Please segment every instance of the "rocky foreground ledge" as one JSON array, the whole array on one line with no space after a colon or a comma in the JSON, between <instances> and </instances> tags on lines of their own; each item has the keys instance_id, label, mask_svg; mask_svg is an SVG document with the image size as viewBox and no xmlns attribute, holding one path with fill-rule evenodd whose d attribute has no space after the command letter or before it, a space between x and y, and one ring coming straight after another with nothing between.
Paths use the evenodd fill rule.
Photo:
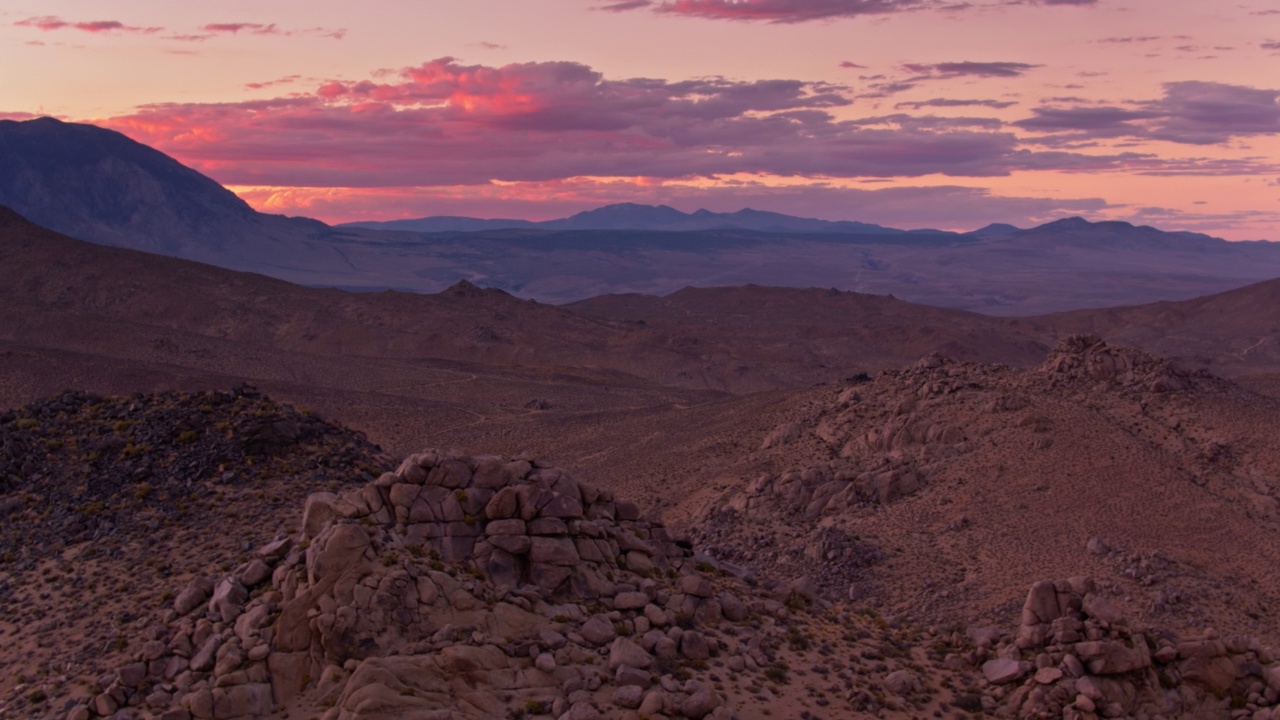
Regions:
<instances>
[{"instance_id":1,"label":"rocky foreground ledge","mask_svg":"<svg viewBox=\"0 0 1280 720\"><path fill-rule=\"evenodd\" d=\"M299 533L279 537L220 579L197 579L177 594L162 620L146 629L134 661L96 680L96 692L53 716L175 719L272 717L361 718L553 718L962 717L977 715L1078 718L1280 718L1280 662L1276 652L1247 639L1201 638L1183 640L1155 631L1133 630L1086 578L1032 587L1017 632L988 627L918 629L808 596L799 588L762 589L694 554L689 544L604 490L577 483L567 472L529 461L426 452L357 490L308 496Z\"/></svg>"}]
</instances>

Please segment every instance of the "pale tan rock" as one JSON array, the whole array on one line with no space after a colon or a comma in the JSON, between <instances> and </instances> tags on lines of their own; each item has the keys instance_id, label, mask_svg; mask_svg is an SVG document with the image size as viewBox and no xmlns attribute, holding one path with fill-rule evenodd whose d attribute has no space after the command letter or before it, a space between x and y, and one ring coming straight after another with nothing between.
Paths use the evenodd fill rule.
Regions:
<instances>
[{"instance_id":1,"label":"pale tan rock","mask_svg":"<svg viewBox=\"0 0 1280 720\"><path fill-rule=\"evenodd\" d=\"M996 658L985 662L982 666L982 672L987 681L994 685L1001 685L1011 683L1017 680L1025 674L1027 669L1023 663L1015 660L1004 658Z\"/></svg>"},{"instance_id":2,"label":"pale tan rock","mask_svg":"<svg viewBox=\"0 0 1280 720\"><path fill-rule=\"evenodd\" d=\"M333 503L338 499L335 494L327 492L320 492L309 495L304 505L303 518L303 537L308 539L316 537L322 529L336 518L336 514L333 508Z\"/></svg>"}]
</instances>

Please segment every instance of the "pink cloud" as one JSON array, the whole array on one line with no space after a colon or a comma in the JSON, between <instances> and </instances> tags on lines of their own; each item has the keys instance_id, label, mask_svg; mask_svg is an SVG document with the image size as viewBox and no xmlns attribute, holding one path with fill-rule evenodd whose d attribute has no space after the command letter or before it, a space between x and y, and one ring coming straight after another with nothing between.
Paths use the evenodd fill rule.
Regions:
<instances>
[{"instance_id":1,"label":"pink cloud","mask_svg":"<svg viewBox=\"0 0 1280 720\"><path fill-rule=\"evenodd\" d=\"M46 32L67 29L72 29L92 33L105 33L122 32L146 34L152 34L162 31L163 27L148 27L130 26L115 20L101 20L74 22L65 20L56 16L40 16L29 18L12 23L16 26L33 28Z\"/></svg>"},{"instance_id":2,"label":"pink cloud","mask_svg":"<svg viewBox=\"0 0 1280 720\"><path fill-rule=\"evenodd\" d=\"M1003 109L1018 104L1012 101L1002 101L987 99L972 100L943 98L934 98L929 100L909 102L901 102L894 105L895 109L910 109L917 110L929 107L987 107L995 109Z\"/></svg>"},{"instance_id":3,"label":"pink cloud","mask_svg":"<svg viewBox=\"0 0 1280 720\"><path fill-rule=\"evenodd\" d=\"M1280 90L1264 89L1213 82L1184 81L1165 83L1163 98L1131 103L1131 107L1043 106L1032 109L1033 116L1014 123L1018 127L1036 132L1065 134L1070 139L1131 137L1202 145L1223 143L1235 137L1280 134Z\"/></svg>"},{"instance_id":4,"label":"pink cloud","mask_svg":"<svg viewBox=\"0 0 1280 720\"><path fill-rule=\"evenodd\" d=\"M936 0L674 0L657 3L644 0L611 3L599 9L618 11L651 8L656 12L703 18L790 23L883 14L941 6Z\"/></svg>"},{"instance_id":5,"label":"pink cloud","mask_svg":"<svg viewBox=\"0 0 1280 720\"><path fill-rule=\"evenodd\" d=\"M915 117L903 114L853 121L837 120L828 110L851 104L842 87L791 80L733 81L717 78L677 81L640 78L612 80L584 65L566 62L526 63L495 67L463 64L444 58L403 70L380 81L329 81L309 93L239 103L154 105L105 123L172 154L226 183L248 185L372 186L484 184L493 181L540 181L579 176L709 177L743 172L802 177L909 177L933 174L974 177L1004 175L1023 168L1113 167L1138 156L1131 154L1077 158L1066 152L1028 152L996 119Z\"/></svg>"},{"instance_id":6,"label":"pink cloud","mask_svg":"<svg viewBox=\"0 0 1280 720\"><path fill-rule=\"evenodd\" d=\"M613 2L599 7L596 9L612 12L619 12L637 9L647 7L653 5L652 0L626 0L619 2Z\"/></svg>"},{"instance_id":7,"label":"pink cloud","mask_svg":"<svg viewBox=\"0 0 1280 720\"><path fill-rule=\"evenodd\" d=\"M654 0L623 0L600 5L595 9L615 12L648 9L654 12L698 18L779 23L796 23L925 10L948 12L961 11L984 5L948 0L667 0L659 2ZM1097 0L1003 0L994 4L1019 5L1024 4L1090 6L1096 4Z\"/></svg>"},{"instance_id":8,"label":"pink cloud","mask_svg":"<svg viewBox=\"0 0 1280 720\"><path fill-rule=\"evenodd\" d=\"M944 77L971 76L989 78L1008 78L1021 76L1031 70L1042 66L1027 63L1002 61L990 62L961 61L930 64L909 63L902 66L907 71L918 75Z\"/></svg>"},{"instance_id":9,"label":"pink cloud","mask_svg":"<svg viewBox=\"0 0 1280 720\"><path fill-rule=\"evenodd\" d=\"M302 76L295 74L268 81L256 82L244 84L247 89L263 89L280 85L293 84L302 78Z\"/></svg>"},{"instance_id":10,"label":"pink cloud","mask_svg":"<svg viewBox=\"0 0 1280 720\"><path fill-rule=\"evenodd\" d=\"M206 33L237 35L241 33L263 36L295 36L310 35L339 40L343 39L347 33L347 29L336 29L317 27L294 30L282 29L275 23L264 23L233 22L229 23L212 23L201 26L200 30ZM205 39L201 35L189 36L193 39Z\"/></svg>"},{"instance_id":11,"label":"pink cloud","mask_svg":"<svg viewBox=\"0 0 1280 720\"><path fill-rule=\"evenodd\" d=\"M204 25L200 29L207 32L237 34L243 31L250 34L261 35L273 35L281 32L276 24L241 23L213 23Z\"/></svg>"}]
</instances>

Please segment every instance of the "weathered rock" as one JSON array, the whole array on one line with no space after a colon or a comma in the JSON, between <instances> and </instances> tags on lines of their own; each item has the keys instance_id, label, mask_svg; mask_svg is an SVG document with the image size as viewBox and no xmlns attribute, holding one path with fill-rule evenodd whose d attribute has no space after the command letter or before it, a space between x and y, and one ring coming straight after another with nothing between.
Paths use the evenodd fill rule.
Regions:
<instances>
[{"instance_id":1,"label":"weathered rock","mask_svg":"<svg viewBox=\"0 0 1280 720\"><path fill-rule=\"evenodd\" d=\"M532 537L529 555L531 562L568 566L578 563L581 559L572 540L565 538L543 537Z\"/></svg>"},{"instance_id":2,"label":"weathered rock","mask_svg":"<svg viewBox=\"0 0 1280 720\"><path fill-rule=\"evenodd\" d=\"M704 685L683 701L680 705L680 713L686 717L695 720L700 720L710 714L721 705L721 701L711 687Z\"/></svg>"},{"instance_id":3,"label":"weathered rock","mask_svg":"<svg viewBox=\"0 0 1280 720\"><path fill-rule=\"evenodd\" d=\"M1060 617L1061 613L1058 601L1058 595L1054 583L1047 581L1041 581L1034 584L1029 592L1023 608L1021 621L1023 625L1047 624Z\"/></svg>"},{"instance_id":4,"label":"weathered rock","mask_svg":"<svg viewBox=\"0 0 1280 720\"><path fill-rule=\"evenodd\" d=\"M699 598L711 598L714 594L714 587L707 579L697 575L685 575L679 579L679 587L682 592L688 595Z\"/></svg>"},{"instance_id":5,"label":"weathered rock","mask_svg":"<svg viewBox=\"0 0 1280 720\"><path fill-rule=\"evenodd\" d=\"M253 588L271 577L272 573L272 568L265 562L261 559L255 558L245 565L243 569L237 575L236 580L243 586L247 588Z\"/></svg>"},{"instance_id":6,"label":"weathered rock","mask_svg":"<svg viewBox=\"0 0 1280 720\"><path fill-rule=\"evenodd\" d=\"M226 688L218 688L213 691L214 713L216 718L253 717L261 717L271 713L273 700L271 686L264 684L244 684Z\"/></svg>"},{"instance_id":7,"label":"weathered rock","mask_svg":"<svg viewBox=\"0 0 1280 720\"><path fill-rule=\"evenodd\" d=\"M333 521L337 517L332 504L338 499L335 494L327 492L320 492L309 495L304 505L302 535L308 539L316 537L324 527Z\"/></svg>"},{"instance_id":8,"label":"weathered rock","mask_svg":"<svg viewBox=\"0 0 1280 720\"><path fill-rule=\"evenodd\" d=\"M899 696L904 697L915 691L918 685L918 677L913 673L906 670L897 670L885 677L884 683L886 688L891 692Z\"/></svg>"},{"instance_id":9,"label":"weathered rock","mask_svg":"<svg viewBox=\"0 0 1280 720\"><path fill-rule=\"evenodd\" d=\"M1076 644L1076 654L1093 675L1111 675L1129 672L1150 666L1150 659L1145 646L1130 648L1119 642L1113 641L1090 641Z\"/></svg>"},{"instance_id":10,"label":"weathered rock","mask_svg":"<svg viewBox=\"0 0 1280 720\"><path fill-rule=\"evenodd\" d=\"M641 647L627 638L623 637L617 637L610 646L608 665L609 671L617 670L620 666L625 666L643 669L649 667L653 662L653 657Z\"/></svg>"},{"instance_id":11,"label":"weathered rock","mask_svg":"<svg viewBox=\"0 0 1280 720\"><path fill-rule=\"evenodd\" d=\"M1086 548L1089 553L1093 555L1102 556L1108 554L1111 549L1107 543L1097 536L1089 538Z\"/></svg>"},{"instance_id":12,"label":"weathered rock","mask_svg":"<svg viewBox=\"0 0 1280 720\"><path fill-rule=\"evenodd\" d=\"M526 522L517 518L505 519L494 520L488 523L485 528L485 534L489 536L522 536L527 534L527 526Z\"/></svg>"},{"instance_id":13,"label":"weathered rock","mask_svg":"<svg viewBox=\"0 0 1280 720\"><path fill-rule=\"evenodd\" d=\"M611 702L617 706L626 709L635 709L639 708L644 696L644 691L641 687L633 685L625 685L615 690L612 695Z\"/></svg>"},{"instance_id":14,"label":"weathered rock","mask_svg":"<svg viewBox=\"0 0 1280 720\"><path fill-rule=\"evenodd\" d=\"M584 639L591 644L599 646L612 642L618 635L612 623L604 615L592 615L582 626L580 632Z\"/></svg>"},{"instance_id":15,"label":"weathered rock","mask_svg":"<svg viewBox=\"0 0 1280 720\"><path fill-rule=\"evenodd\" d=\"M985 662L982 666L982 672L987 681L994 685L1008 684L1021 678L1028 670L1025 663L1005 658L996 658Z\"/></svg>"},{"instance_id":16,"label":"weathered rock","mask_svg":"<svg viewBox=\"0 0 1280 720\"><path fill-rule=\"evenodd\" d=\"M1035 682L1042 685L1049 685L1055 683L1062 678L1064 674L1062 670L1056 667L1044 667L1037 670L1034 676Z\"/></svg>"},{"instance_id":17,"label":"weathered rock","mask_svg":"<svg viewBox=\"0 0 1280 720\"><path fill-rule=\"evenodd\" d=\"M213 669L216 659L216 654L222 643L222 638L218 635L210 635L196 653L190 660L189 667L195 671L207 671Z\"/></svg>"},{"instance_id":18,"label":"weathered rock","mask_svg":"<svg viewBox=\"0 0 1280 720\"><path fill-rule=\"evenodd\" d=\"M209 612L217 614L224 623L232 623L243 610L244 602L250 597L247 589L233 578L227 577L218 583L209 602L208 607Z\"/></svg>"},{"instance_id":19,"label":"weathered rock","mask_svg":"<svg viewBox=\"0 0 1280 720\"><path fill-rule=\"evenodd\" d=\"M1111 625L1122 621L1123 615L1119 608L1103 596L1093 593L1085 594L1082 600L1082 610L1090 617Z\"/></svg>"},{"instance_id":20,"label":"weathered rock","mask_svg":"<svg viewBox=\"0 0 1280 720\"><path fill-rule=\"evenodd\" d=\"M648 595L642 592L623 592L614 597L614 608L618 610L633 610L643 608L650 603Z\"/></svg>"},{"instance_id":21,"label":"weathered rock","mask_svg":"<svg viewBox=\"0 0 1280 720\"><path fill-rule=\"evenodd\" d=\"M174 610L180 616L187 614L205 602L213 591L214 585L208 578L200 577L192 580L177 596L174 601Z\"/></svg>"}]
</instances>

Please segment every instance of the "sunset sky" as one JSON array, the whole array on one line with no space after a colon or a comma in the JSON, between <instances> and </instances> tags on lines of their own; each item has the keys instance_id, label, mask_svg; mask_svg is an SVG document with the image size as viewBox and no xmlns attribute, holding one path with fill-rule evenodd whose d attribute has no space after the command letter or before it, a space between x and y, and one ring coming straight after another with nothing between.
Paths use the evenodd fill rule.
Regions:
<instances>
[{"instance_id":1,"label":"sunset sky","mask_svg":"<svg viewBox=\"0 0 1280 720\"><path fill-rule=\"evenodd\" d=\"M665 203L683 210L733 211L746 206L806 216L967 231L997 220L1027 226L1072 214L1201 231L1229 239L1280 239L1280 9L1273 0L972 0L399 0L178 3L167 0L8 0L0 11L0 117L50 116L108 126L165 152L228 186L259 209L334 222L443 215L548 219L613 202Z\"/></svg>"}]
</instances>

